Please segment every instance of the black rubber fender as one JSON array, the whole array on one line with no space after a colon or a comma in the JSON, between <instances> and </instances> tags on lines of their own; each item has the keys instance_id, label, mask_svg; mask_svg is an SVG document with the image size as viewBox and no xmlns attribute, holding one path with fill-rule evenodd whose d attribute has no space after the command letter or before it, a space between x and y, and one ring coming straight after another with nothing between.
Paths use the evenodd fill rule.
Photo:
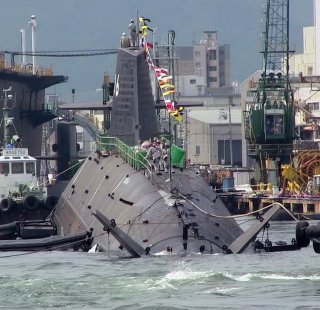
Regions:
<instances>
[{"instance_id":1,"label":"black rubber fender","mask_svg":"<svg viewBox=\"0 0 320 310\"><path fill-rule=\"evenodd\" d=\"M305 247L309 246L310 242L310 240L306 235L305 229L309 226L309 223L305 221L301 221L297 223L296 228L296 239L297 245L301 247Z\"/></svg>"},{"instance_id":2,"label":"black rubber fender","mask_svg":"<svg viewBox=\"0 0 320 310\"><path fill-rule=\"evenodd\" d=\"M1 200L0 204L0 208L1 212L8 212L11 208L13 204L13 202L12 198L5 198Z\"/></svg>"},{"instance_id":3,"label":"black rubber fender","mask_svg":"<svg viewBox=\"0 0 320 310\"><path fill-rule=\"evenodd\" d=\"M313 241L313 248L315 253L320 254L320 243L316 241Z\"/></svg>"},{"instance_id":4,"label":"black rubber fender","mask_svg":"<svg viewBox=\"0 0 320 310\"><path fill-rule=\"evenodd\" d=\"M44 205L43 205L45 209L49 210L53 210L53 209L56 205L58 201L58 197L51 195L53 196L48 196L44 201Z\"/></svg>"},{"instance_id":5,"label":"black rubber fender","mask_svg":"<svg viewBox=\"0 0 320 310\"><path fill-rule=\"evenodd\" d=\"M37 197L33 195L29 195L24 198L23 203L24 207L28 210L34 210L39 207L39 203L40 203Z\"/></svg>"}]
</instances>

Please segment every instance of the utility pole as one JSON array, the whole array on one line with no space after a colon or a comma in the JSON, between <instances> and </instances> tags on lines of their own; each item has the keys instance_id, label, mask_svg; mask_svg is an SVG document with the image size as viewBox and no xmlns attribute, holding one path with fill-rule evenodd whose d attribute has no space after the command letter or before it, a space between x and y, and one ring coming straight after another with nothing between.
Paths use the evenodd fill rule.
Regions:
<instances>
[{"instance_id":1,"label":"utility pole","mask_svg":"<svg viewBox=\"0 0 320 310\"><path fill-rule=\"evenodd\" d=\"M229 111L229 137L230 145L229 143L230 149L230 163L232 167L233 165L233 155L232 138L232 128L231 111L231 106L233 105L232 102L232 98L230 95L228 103Z\"/></svg>"},{"instance_id":2,"label":"utility pole","mask_svg":"<svg viewBox=\"0 0 320 310\"><path fill-rule=\"evenodd\" d=\"M30 20L29 23L31 27L31 32L32 38L31 36L32 42L32 56L33 72L34 76L36 73L36 58L35 54L36 44L36 38L35 33L37 24L36 20L36 16L34 15L32 15Z\"/></svg>"}]
</instances>

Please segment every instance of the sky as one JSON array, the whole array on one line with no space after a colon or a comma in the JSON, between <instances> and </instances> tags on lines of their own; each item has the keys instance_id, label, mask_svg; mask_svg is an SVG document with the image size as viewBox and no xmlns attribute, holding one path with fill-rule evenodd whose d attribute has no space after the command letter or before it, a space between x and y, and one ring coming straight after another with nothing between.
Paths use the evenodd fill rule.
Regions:
<instances>
[{"instance_id":1,"label":"sky","mask_svg":"<svg viewBox=\"0 0 320 310\"><path fill-rule=\"evenodd\" d=\"M231 51L231 75L233 81L240 83L257 70L262 68L262 57L260 53L262 49L261 36L262 0L163 0L159 1L149 0L19 0L0 0L1 5L0 16L0 50L21 51L21 45L20 29L25 26L26 32L27 50L31 51L31 31L28 23L31 15L36 15L38 24L36 36L37 44L37 50L47 51L91 49L111 49L118 48L121 34L127 32L130 19L140 15L151 19L150 27L156 28L155 40L159 42L164 41L170 28L176 31L175 45L180 46L191 46L193 42L199 42L205 30L218 30L218 39L221 44L229 44ZM115 70L116 55L69 58L38 58L37 63L42 66L52 66L55 74L68 76L68 82L50 88L46 93L56 93L63 101L72 102L72 89L75 89L75 102L96 102L102 100L101 86L105 71L113 78ZM303 43L302 32L303 26L313 26L313 0L290 0L290 48L300 54L303 50ZM20 62L19 56L15 62Z\"/></svg>"}]
</instances>

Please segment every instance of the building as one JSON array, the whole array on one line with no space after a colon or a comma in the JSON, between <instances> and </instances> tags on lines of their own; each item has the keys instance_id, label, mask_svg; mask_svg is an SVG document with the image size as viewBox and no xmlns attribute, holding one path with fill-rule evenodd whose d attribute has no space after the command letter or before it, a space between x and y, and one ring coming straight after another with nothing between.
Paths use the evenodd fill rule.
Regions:
<instances>
[{"instance_id":1,"label":"building","mask_svg":"<svg viewBox=\"0 0 320 310\"><path fill-rule=\"evenodd\" d=\"M214 164L232 164L242 166L242 160L241 153L233 151L232 156L230 154L230 128L232 144L231 149L237 150L241 149L241 129L240 94L236 85L232 85L231 81L230 66L230 48L228 44L219 44L217 31L204 31L204 38L199 41L199 43L194 43L192 47L177 47L176 50L177 57L176 66L177 73L176 78L176 85L178 90L177 99L180 105L203 105L203 107L189 107L187 113L187 127L177 132L183 132L182 136L178 135L187 151L188 159L193 163L209 165ZM229 121L229 107L232 108L231 118ZM233 132L237 134L232 135Z\"/></svg>"},{"instance_id":2,"label":"building","mask_svg":"<svg viewBox=\"0 0 320 310\"><path fill-rule=\"evenodd\" d=\"M205 96L208 90L219 88L228 88L232 86L230 68L230 47L226 44L220 44L218 41L218 35L217 31L204 31L205 37L198 43L194 43L193 46L187 47L176 47L176 53L177 63L176 68L177 84L180 97L191 96Z\"/></svg>"},{"instance_id":3,"label":"building","mask_svg":"<svg viewBox=\"0 0 320 310\"><path fill-rule=\"evenodd\" d=\"M195 108L187 112L186 148L187 156L191 163L202 165L218 165L216 164L227 165L242 166L241 110L240 107L230 107L200 108L202 109ZM230 149L230 140L232 141L231 148L231 152Z\"/></svg>"},{"instance_id":4,"label":"building","mask_svg":"<svg viewBox=\"0 0 320 310\"><path fill-rule=\"evenodd\" d=\"M315 61L315 70L314 74L316 75L320 75L320 59L319 55L320 51L320 0L314 0L314 16L315 36L315 56L316 54Z\"/></svg>"},{"instance_id":5,"label":"building","mask_svg":"<svg viewBox=\"0 0 320 310\"><path fill-rule=\"evenodd\" d=\"M201 42L193 45L194 53L194 63L196 75L198 75L204 78L206 87L210 88L227 87L231 85L230 62L230 49L229 45L225 44L221 45L218 41L218 31L204 31L205 38L199 41Z\"/></svg>"},{"instance_id":6,"label":"building","mask_svg":"<svg viewBox=\"0 0 320 310\"><path fill-rule=\"evenodd\" d=\"M302 75L307 76L316 75L316 56L315 27L303 27L303 54L295 54L290 57L289 64L291 74L296 75L302 73Z\"/></svg>"}]
</instances>

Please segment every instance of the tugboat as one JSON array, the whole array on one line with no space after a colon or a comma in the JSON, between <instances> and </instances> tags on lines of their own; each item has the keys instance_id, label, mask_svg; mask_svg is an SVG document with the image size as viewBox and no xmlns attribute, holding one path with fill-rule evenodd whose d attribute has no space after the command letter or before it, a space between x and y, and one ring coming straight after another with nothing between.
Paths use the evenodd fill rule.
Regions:
<instances>
[{"instance_id":1,"label":"tugboat","mask_svg":"<svg viewBox=\"0 0 320 310\"><path fill-rule=\"evenodd\" d=\"M53 196L47 196L47 192L45 184L41 184L40 180L37 177L37 170L36 159L28 154L28 148L23 148L21 139L15 131L14 118L9 116L13 105L13 99L11 93L12 87L3 90L3 118L2 122L3 128L3 146L0 151L0 238L15 238L17 235L17 222L26 223L26 221L37 222L41 222L47 217L54 207L58 199Z\"/></svg>"}]
</instances>

